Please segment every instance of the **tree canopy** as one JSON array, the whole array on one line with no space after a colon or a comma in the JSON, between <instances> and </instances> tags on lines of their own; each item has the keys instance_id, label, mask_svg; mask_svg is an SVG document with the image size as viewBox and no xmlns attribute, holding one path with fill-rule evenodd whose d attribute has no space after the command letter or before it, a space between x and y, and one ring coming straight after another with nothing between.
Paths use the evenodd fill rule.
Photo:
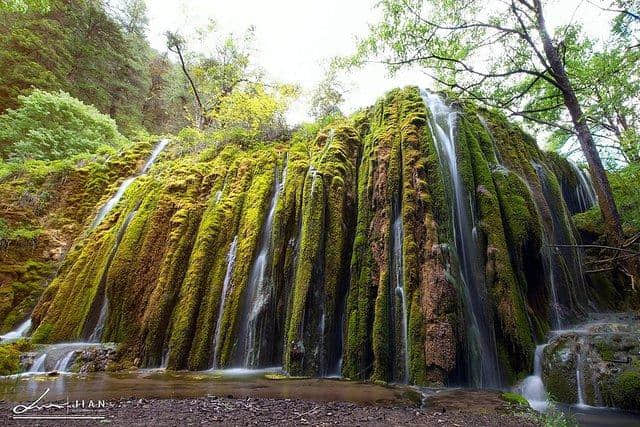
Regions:
<instances>
[{"instance_id":1,"label":"tree canopy","mask_svg":"<svg viewBox=\"0 0 640 427\"><path fill-rule=\"evenodd\" d=\"M17 159L56 160L76 154L96 152L100 148L104 146L116 147L122 144L124 138L118 131L116 124L111 118L99 112L95 107L87 105L64 92L51 93L36 89L28 96L19 96L20 107L14 110L10 109L0 116L0 153L4 158Z\"/></svg>"}]
</instances>

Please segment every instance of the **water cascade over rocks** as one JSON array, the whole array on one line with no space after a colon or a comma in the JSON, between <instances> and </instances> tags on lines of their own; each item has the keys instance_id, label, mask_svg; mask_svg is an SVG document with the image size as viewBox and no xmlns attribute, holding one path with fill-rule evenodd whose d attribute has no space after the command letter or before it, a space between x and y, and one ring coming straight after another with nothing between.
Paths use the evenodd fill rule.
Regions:
<instances>
[{"instance_id":1,"label":"water cascade over rocks","mask_svg":"<svg viewBox=\"0 0 640 427\"><path fill-rule=\"evenodd\" d=\"M264 221L260 237L260 246L250 272L247 289L245 291L244 313L241 318L240 337L237 349L238 359L242 367L249 368L260 367L261 348L267 341L266 335L269 319L264 318L268 305L272 304L272 291L267 268L269 263L271 234L278 200L281 193L280 180L276 172L268 213Z\"/></svg>"},{"instance_id":2,"label":"water cascade over rocks","mask_svg":"<svg viewBox=\"0 0 640 427\"><path fill-rule=\"evenodd\" d=\"M162 139L153 149L151 154L138 174L125 179L119 187L114 196L109 199L99 210L90 228L94 228L100 224L103 220L113 209L119 202L126 191L139 176L146 174L161 152L165 149L169 142L169 139Z\"/></svg>"},{"instance_id":3,"label":"water cascade over rocks","mask_svg":"<svg viewBox=\"0 0 640 427\"><path fill-rule=\"evenodd\" d=\"M33 313L33 341L46 344L87 340L118 343L116 366L165 367L170 370L259 369L281 366L288 374L312 376L338 375L351 379L431 385L459 385L490 388L510 386L537 368L527 388L541 402L540 377L549 392L558 388L549 374L556 346L536 347L552 331L575 322L597 303L603 308L618 305L626 288L611 277L608 295L593 280L583 280L578 249L564 246L579 243L571 215L580 210L576 185L583 182L578 171L560 156L541 151L532 138L497 114L409 87L392 91L374 105L311 135L300 133L290 140L246 149L232 143L204 152L158 157L158 174L134 180L96 228L78 238ZM596 346L586 339L579 368L585 404L592 404L592 379L601 374L589 371ZM564 377L576 377L576 364L563 365ZM602 379L602 400L614 399ZM589 199L586 186L579 196Z\"/></svg>"},{"instance_id":4,"label":"water cascade over rocks","mask_svg":"<svg viewBox=\"0 0 640 427\"><path fill-rule=\"evenodd\" d=\"M458 166L456 140L456 111L446 105L440 96L423 91L422 96L431 113L430 127L438 149L438 154L444 170L448 171L450 186L454 242L459 264L461 284L460 291L462 295L469 347L467 351L468 361L468 368L473 379L473 384L478 387L496 387L501 385L500 372L493 328L490 318L486 312L487 304L487 293L481 270L481 256L478 249L477 240L474 236L477 225L475 217L475 200L468 191Z\"/></svg>"},{"instance_id":5,"label":"water cascade over rocks","mask_svg":"<svg viewBox=\"0 0 640 427\"><path fill-rule=\"evenodd\" d=\"M6 341L15 340L20 338L25 337L31 328L32 322L31 318L29 318L22 323L15 329L3 335L0 335L0 341Z\"/></svg>"},{"instance_id":6,"label":"water cascade over rocks","mask_svg":"<svg viewBox=\"0 0 640 427\"><path fill-rule=\"evenodd\" d=\"M213 344L212 343L213 353L213 368L217 368L217 356L219 349L221 330L221 326L225 303L230 286L233 268L235 263L238 241L238 236L236 235L231 243L227 257L227 265L223 283L221 296L219 305Z\"/></svg>"},{"instance_id":7,"label":"water cascade over rocks","mask_svg":"<svg viewBox=\"0 0 640 427\"><path fill-rule=\"evenodd\" d=\"M539 411L544 411L547 407L547 402L548 398L542 378L542 358L545 345L538 345L535 350L534 365L534 370L533 374L525 378L521 386L517 391L521 393L530 403L531 407Z\"/></svg>"},{"instance_id":8,"label":"water cascade over rocks","mask_svg":"<svg viewBox=\"0 0 640 427\"><path fill-rule=\"evenodd\" d=\"M113 247L107 259L103 274L99 284L98 295L93 304L100 303L99 307L97 319L93 316L87 317L87 322L85 325L85 335L88 339L88 341L93 343L100 342L102 337L108 313L109 301L106 291L106 282L109 269L121 243L128 226L136 213L137 207L127 215L120 228L117 233Z\"/></svg>"}]
</instances>

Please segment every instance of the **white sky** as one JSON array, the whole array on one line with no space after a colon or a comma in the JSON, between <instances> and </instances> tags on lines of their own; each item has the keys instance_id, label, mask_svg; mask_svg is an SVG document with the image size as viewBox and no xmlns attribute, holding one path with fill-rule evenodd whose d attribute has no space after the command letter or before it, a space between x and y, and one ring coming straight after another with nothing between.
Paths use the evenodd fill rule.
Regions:
<instances>
[{"instance_id":1,"label":"white sky","mask_svg":"<svg viewBox=\"0 0 640 427\"><path fill-rule=\"evenodd\" d=\"M177 1L157 0L147 0L149 20L149 38L153 47L160 51L166 51L163 33L168 30L188 30L204 25L212 18L218 23L220 31L241 34L252 24L256 29L256 48L255 63L265 69L269 78L275 81L297 83L308 93L322 78L327 59L339 55L351 54L355 44L355 36L366 35L369 23L375 22L379 13L374 7L378 0L181 0ZM421 72L408 70L390 77L386 72L384 66L372 64L348 77L345 82L350 90L342 110L348 113L371 104L388 90L408 85L429 86L429 81ZM609 15L603 15L584 0L554 0L547 7L547 24L551 27L580 19L588 29L596 34L607 33ZM306 101L303 97L290 111L288 118L293 123L308 119Z\"/></svg>"}]
</instances>

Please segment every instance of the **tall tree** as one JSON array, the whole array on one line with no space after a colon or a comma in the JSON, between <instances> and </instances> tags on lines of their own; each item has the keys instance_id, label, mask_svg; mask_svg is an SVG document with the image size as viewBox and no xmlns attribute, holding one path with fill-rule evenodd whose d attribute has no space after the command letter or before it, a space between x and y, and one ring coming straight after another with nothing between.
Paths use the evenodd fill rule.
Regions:
<instances>
[{"instance_id":1,"label":"tall tree","mask_svg":"<svg viewBox=\"0 0 640 427\"><path fill-rule=\"evenodd\" d=\"M47 11L30 10L25 13L0 12L0 80L0 112L8 108L16 108L18 95L26 95L34 88L49 90L62 90L110 115L126 128L133 128L140 123L142 106L145 101L150 82L147 64L151 50L143 35L126 30L106 9L102 1L88 0L51 0Z\"/></svg>"},{"instance_id":2,"label":"tall tree","mask_svg":"<svg viewBox=\"0 0 640 427\"><path fill-rule=\"evenodd\" d=\"M312 116L317 120L336 114L341 115L340 105L344 102L344 94L346 90L339 77L337 63L331 63L324 76L311 93L310 106L311 104L310 112Z\"/></svg>"},{"instance_id":3,"label":"tall tree","mask_svg":"<svg viewBox=\"0 0 640 427\"><path fill-rule=\"evenodd\" d=\"M187 65L185 58L185 40L180 34L173 32L167 31L165 35L167 39L167 48L173 53L177 54L184 74L188 81L195 100L195 119L196 125L199 129L203 129L207 123L206 112L197 87Z\"/></svg>"},{"instance_id":4,"label":"tall tree","mask_svg":"<svg viewBox=\"0 0 640 427\"><path fill-rule=\"evenodd\" d=\"M235 90L242 89L242 84L259 83L262 78L262 73L256 68L251 67L250 58L255 30L251 26L242 36L237 37L232 34L222 35L215 30L215 22L210 22L206 27L196 29L195 33L187 37L176 32L169 32L165 33L169 50L176 54L194 97L194 118L197 126L201 129L211 125L211 118L221 106L223 98L232 94ZM198 50L188 48L198 42L207 48Z\"/></svg>"},{"instance_id":5,"label":"tall tree","mask_svg":"<svg viewBox=\"0 0 640 427\"><path fill-rule=\"evenodd\" d=\"M571 127L566 130L576 136L591 173L608 235L614 245L621 245L624 239L619 215L607 176L581 104L564 64L562 40L554 40L547 26L542 0L509 0L490 3L478 0L459 1L453 0L383 0L381 4L383 13L381 21L371 29L370 35L360 45L360 56L387 54L385 62L394 67L410 64L419 64L441 85L489 106L503 108L527 118L528 111L514 111L520 99L528 97L531 88L541 80L554 87L561 95L561 101L571 120ZM502 84L513 86L520 84L521 90L517 93L491 90Z\"/></svg>"}]
</instances>

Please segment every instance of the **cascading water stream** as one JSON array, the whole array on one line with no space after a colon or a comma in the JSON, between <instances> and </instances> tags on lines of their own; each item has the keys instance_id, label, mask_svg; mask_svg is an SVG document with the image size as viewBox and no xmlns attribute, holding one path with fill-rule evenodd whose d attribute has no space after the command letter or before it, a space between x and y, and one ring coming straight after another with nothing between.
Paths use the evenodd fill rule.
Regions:
<instances>
[{"instance_id":1,"label":"cascading water stream","mask_svg":"<svg viewBox=\"0 0 640 427\"><path fill-rule=\"evenodd\" d=\"M574 162L570 161L569 162L578 179L578 184L575 190L580 212L584 212L597 204L597 200L594 188L589 175L586 171L579 167Z\"/></svg>"},{"instance_id":2,"label":"cascading water stream","mask_svg":"<svg viewBox=\"0 0 640 427\"><path fill-rule=\"evenodd\" d=\"M544 411L547 407L547 396L543 381L542 380L542 362L543 352L546 344L536 346L534 361L534 374L526 377L521 386L521 393L529 402L532 408L539 411Z\"/></svg>"},{"instance_id":3,"label":"cascading water stream","mask_svg":"<svg viewBox=\"0 0 640 427\"><path fill-rule=\"evenodd\" d=\"M73 350L69 352L64 356L64 357L57 362L55 367L55 371L62 372L66 372L69 367L71 360L75 354L77 350Z\"/></svg>"},{"instance_id":4,"label":"cascading water stream","mask_svg":"<svg viewBox=\"0 0 640 427\"><path fill-rule=\"evenodd\" d=\"M396 329L400 329L398 336L396 338L395 348L400 349L396 357L396 366L402 366L402 371L397 375L395 379L404 383L408 382L409 365L408 356L407 323L407 309L404 289L402 244L403 236L403 221L401 212L396 207L396 218L393 224L392 233L392 262L394 290L394 314L400 318L400 325L394 325Z\"/></svg>"},{"instance_id":5,"label":"cascading water stream","mask_svg":"<svg viewBox=\"0 0 640 427\"><path fill-rule=\"evenodd\" d=\"M146 174L157 158L170 141L167 139L162 139L154 148L150 156L139 173L124 180L116 192L116 194L107 201L99 210L95 218L90 227L92 229L99 225L102 221L113 209L118 203L126 191L135 180L140 176Z\"/></svg>"},{"instance_id":6,"label":"cascading water stream","mask_svg":"<svg viewBox=\"0 0 640 427\"><path fill-rule=\"evenodd\" d=\"M584 359L582 349L584 345L584 340L580 339L578 342L579 348L577 349L576 364L576 375L577 397L577 407L586 407L584 392L584 386L583 382L582 373L584 370Z\"/></svg>"},{"instance_id":7,"label":"cascading water stream","mask_svg":"<svg viewBox=\"0 0 640 427\"><path fill-rule=\"evenodd\" d=\"M497 387L502 384L493 328L485 311L487 305L479 249L473 235L475 225L473 215L473 199L466 189L461 175L458 169L455 139L455 122L457 113L443 102L440 96L421 90L423 100L431 113L429 123L439 158L444 170L448 170L448 175L451 191L452 221L455 247L459 263L461 285L460 288L466 324L468 347L467 355L472 385L478 387Z\"/></svg>"},{"instance_id":8,"label":"cascading water stream","mask_svg":"<svg viewBox=\"0 0 640 427\"><path fill-rule=\"evenodd\" d=\"M128 178L124 180L118 189L115 195L108 200L100 209L96 217L91 225L91 229L92 229L99 225L106 216L115 207L131 184L136 180L137 176L133 176Z\"/></svg>"},{"instance_id":9,"label":"cascading water stream","mask_svg":"<svg viewBox=\"0 0 640 427\"><path fill-rule=\"evenodd\" d=\"M47 353L44 353L38 357L34 362L30 368L28 372L31 373L41 372L45 372L45 361L47 357Z\"/></svg>"},{"instance_id":10,"label":"cascading water stream","mask_svg":"<svg viewBox=\"0 0 640 427\"><path fill-rule=\"evenodd\" d=\"M114 245L108 258L99 284L100 290L104 296L101 304L98 318L88 337L90 343L100 342L104 328L108 312L108 306L109 302L105 287L109 269L126 231L137 210L138 206L128 214L117 233ZM91 317L90 315L86 320L90 321Z\"/></svg>"},{"instance_id":11,"label":"cascading water stream","mask_svg":"<svg viewBox=\"0 0 640 427\"><path fill-rule=\"evenodd\" d=\"M573 233L568 225L568 219L563 208L556 203L562 203L553 198L551 188L550 179L545 168L540 163L532 162L532 166L536 172L542 188L542 194L547 205L551 221L549 225L550 229L545 230L549 236L542 234L542 254L545 259L545 265L548 269L547 274L554 306L554 329L560 330L563 326L564 314L562 309L565 305L568 312L576 309L581 310L583 305L587 300L587 294L582 269L582 254L579 248L576 248ZM557 284L556 270L560 273L564 272L565 281ZM534 198L538 214L542 215L542 210L538 200ZM559 292L564 290L563 299Z\"/></svg>"},{"instance_id":12,"label":"cascading water stream","mask_svg":"<svg viewBox=\"0 0 640 427\"><path fill-rule=\"evenodd\" d=\"M478 118L482 125L485 130L490 137L494 154L498 165L504 166L503 158L499 150L493 134L490 129L484 117L478 114Z\"/></svg>"},{"instance_id":13,"label":"cascading water stream","mask_svg":"<svg viewBox=\"0 0 640 427\"><path fill-rule=\"evenodd\" d=\"M238 240L238 236L236 235L230 246L227 256L227 266L222 288L214 336L212 347L213 359L212 364L212 368L217 368L217 355L218 355L221 331L221 326L224 308L228 291L230 284L237 251Z\"/></svg>"},{"instance_id":14,"label":"cascading water stream","mask_svg":"<svg viewBox=\"0 0 640 427\"><path fill-rule=\"evenodd\" d=\"M273 192L270 203L268 213L262 228L260 240L260 247L251 269L245 295L245 311L242 321L240 337L238 344L238 354L242 366L246 368L256 368L260 362L261 337L258 322L270 299L271 293L266 278L266 273L270 252L270 244L272 227L278 200L280 195L280 180L277 171L274 180Z\"/></svg>"},{"instance_id":15,"label":"cascading water stream","mask_svg":"<svg viewBox=\"0 0 640 427\"><path fill-rule=\"evenodd\" d=\"M0 335L0 340L5 341L11 340L15 340L25 336L31 328L32 322L30 317L15 329L3 335Z\"/></svg>"},{"instance_id":16,"label":"cascading water stream","mask_svg":"<svg viewBox=\"0 0 640 427\"><path fill-rule=\"evenodd\" d=\"M141 170L140 174L146 174L157 158L167 145L169 143L169 139L164 139L160 140L158 144L154 148L149 158Z\"/></svg>"}]
</instances>

